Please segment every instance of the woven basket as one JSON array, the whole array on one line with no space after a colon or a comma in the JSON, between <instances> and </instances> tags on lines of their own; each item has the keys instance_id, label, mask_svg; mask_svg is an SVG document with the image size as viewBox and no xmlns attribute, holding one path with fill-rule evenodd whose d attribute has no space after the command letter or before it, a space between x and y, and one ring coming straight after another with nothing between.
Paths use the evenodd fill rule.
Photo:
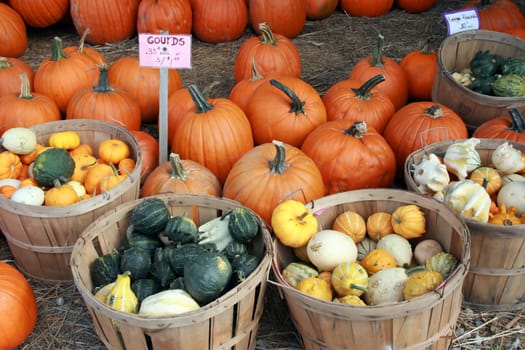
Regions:
<instances>
[{"instance_id":1,"label":"woven basket","mask_svg":"<svg viewBox=\"0 0 525 350\"><path fill-rule=\"evenodd\" d=\"M525 307L525 225L511 226L503 226L481 223L471 219L464 219L470 231L472 241L470 267L463 286L465 303L479 309L494 311L516 310ZM413 164L418 164L426 153L434 153L442 157L453 142L461 142L462 140L434 143L414 152L407 157L405 164L405 182L409 190L418 192L417 186L413 179L410 170ZM525 152L525 144L496 139L480 139L480 143L476 147L481 159L482 164L489 164L492 152L503 142L508 142L515 148Z\"/></svg>"},{"instance_id":2,"label":"woven basket","mask_svg":"<svg viewBox=\"0 0 525 350\"><path fill-rule=\"evenodd\" d=\"M325 349L335 350L342 349L394 349L398 350L449 349L455 327L461 308L462 297L461 288L468 268L470 253L470 239L466 225L448 208L441 203L424 196L402 190L388 189L367 189L344 192L324 197L309 204L317 217L322 228L330 228L338 215L347 210L353 210L366 217L374 212L381 211L391 212L400 205L411 204L419 205L425 213L427 224L427 232L424 237L438 240L445 250L453 254L458 260L459 264L450 277L434 291L414 299L393 304L372 306L355 306L323 301L304 294L289 286L281 275L281 271L289 262L297 260L294 256L292 250L275 241L275 252L272 268L276 277L278 286L285 298L295 326L300 334L305 348L314 350Z\"/></svg>"},{"instance_id":3,"label":"woven basket","mask_svg":"<svg viewBox=\"0 0 525 350\"><path fill-rule=\"evenodd\" d=\"M173 317L155 318L147 318L132 314L117 311L98 301L91 292L93 288L90 275L90 264L98 257L119 248L130 220L130 213L143 198L125 203L111 210L87 227L73 249L71 264L74 282L82 297L92 318L95 329L100 339L109 349L162 350L254 349L257 330L263 310L267 277L271 266L272 249L270 232L265 223L257 216L262 231L249 247L250 252L261 259L259 266L246 280L214 301L195 311ZM219 216L229 209L242 206L237 202L208 196L193 195L162 194L154 196L164 200L173 216L193 213L198 225Z\"/></svg>"},{"instance_id":4,"label":"woven basket","mask_svg":"<svg viewBox=\"0 0 525 350\"><path fill-rule=\"evenodd\" d=\"M438 68L435 76L432 93L432 100L444 104L460 115L471 132L484 122L497 117L508 116L508 108L514 107L524 114L525 110L525 97L499 97L484 95L473 91L457 83L452 77L452 73L469 67L469 63L477 52L488 50L492 53L501 55L505 57L512 57L525 54L525 41L508 34L485 30L469 30L450 35L442 42L438 51Z\"/></svg>"},{"instance_id":5,"label":"woven basket","mask_svg":"<svg viewBox=\"0 0 525 350\"><path fill-rule=\"evenodd\" d=\"M72 281L71 270L69 264L73 245L84 229L100 215L123 202L139 198L140 172L142 161L142 157L139 145L133 135L123 128L106 122L91 120L78 119L44 123L31 127L36 132L38 142L45 145L53 132L74 131L78 133L82 143L90 144L95 152L102 141L112 138L117 138L126 142L130 148L130 156L136 161L136 166L125 181L105 193L77 203L72 205L56 207L46 206L35 206L18 203L8 200L0 195L0 228L3 232L16 263L20 270L29 276L46 282L67 281Z\"/></svg>"}]
</instances>

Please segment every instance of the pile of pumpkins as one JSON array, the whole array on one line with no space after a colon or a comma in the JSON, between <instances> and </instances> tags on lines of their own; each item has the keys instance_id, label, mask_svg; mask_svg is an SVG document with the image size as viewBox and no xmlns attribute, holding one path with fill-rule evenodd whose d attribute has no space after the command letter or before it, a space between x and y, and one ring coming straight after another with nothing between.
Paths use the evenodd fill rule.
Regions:
<instances>
[{"instance_id":1,"label":"pile of pumpkins","mask_svg":"<svg viewBox=\"0 0 525 350\"><path fill-rule=\"evenodd\" d=\"M9 129L2 134L1 144L4 149L0 154L0 194L7 199L19 203L38 206L63 206L70 205L103 193L113 188L125 180L135 167L135 161L130 154L130 147L125 141L115 138L103 140L95 151L91 145L82 142L79 134L75 131L63 131L52 133L45 144L38 143L36 134L31 128L17 127Z\"/></svg>"},{"instance_id":2,"label":"pile of pumpkins","mask_svg":"<svg viewBox=\"0 0 525 350\"><path fill-rule=\"evenodd\" d=\"M359 213L351 210L343 212L336 217L331 228L319 230L316 216L301 202L288 200L276 207L272 216L272 224L275 235L284 246L292 248L297 260L287 263L280 272L283 279L287 284L302 292L325 301L362 306L371 305L384 305L412 299L432 291L445 281L457 265L457 259L451 254L443 251L441 244L433 239L425 239L426 225L425 214L418 205L410 204L398 206L392 213L382 212L375 212L365 218Z\"/></svg>"}]
</instances>

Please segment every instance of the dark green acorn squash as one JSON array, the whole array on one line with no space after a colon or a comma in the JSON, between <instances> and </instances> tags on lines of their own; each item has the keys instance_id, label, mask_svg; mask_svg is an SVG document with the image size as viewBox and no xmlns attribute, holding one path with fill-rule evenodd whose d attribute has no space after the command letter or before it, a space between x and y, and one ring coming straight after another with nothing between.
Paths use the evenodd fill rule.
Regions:
<instances>
[{"instance_id":1,"label":"dark green acorn squash","mask_svg":"<svg viewBox=\"0 0 525 350\"><path fill-rule=\"evenodd\" d=\"M519 56L515 57L508 57L504 62L502 68L502 73L503 75L512 74L516 74L525 77L525 56Z\"/></svg>"},{"instance_id":2,"label":"dark green acorn squash","mask_svg":"<svg viewBox=\"0 0 525 350\"><path fill-rule=\"evenodd\" d=\"M161 286L159 282L155 279L145 278L146 279L141 279L133 281L131 285L131 288L137 297L138 301L141 302L147 297L151 295L155 294L161 291Z\"/></svg>"},{"instance_id":3,"label":"dark green acorn squash","mask_svg":"<svg viewBox=\"0 0 525 350\"><path fill-rule=\"evenodd\" d=\"M51 187L55 186L56 182L64 183L68 181L74 173L75 163L73 159L66 150L58 148L49 148L38 155L34 162L32 170L32 175L39 185L45 187Z\"/></svg>"},{"instance_id":4,"label":"dark green acorn squash","mask_svg":"<svg viewBox=\"0 0 525 350\"><path fill-rule=\"evenodd\" d=\"M474 79L469 87L472 90L478 93L486 95L494 95L492 85L497 78L495 77L497 76L490 76L488 77L481 77Z\"/></svg>"},{"instance_id":5,"label":"dark green acorn squash","mask_svg":"<svg viewBox=\"0 0 525 350\"><path fill-rule=\"evenodd\" d=\"M212 252L207 252L196 257L188 262L184 268L184 282L186 291L202 306L216 299L228 285L232 275L232 267L228 259L223 254Z\"/></svg>"},{"instance_id":6,"label":"dark green acorn squash","mask_svg":"<svg viewBox=\"0 0 525 350\"><path fill-rule=\"evenodd\" d=\"M123 242L122 247L125 250L134 247L138 247L143 249L152 251L158 248L164 246L158 237L142 234L134 231L134 227L131 223L126 231L126 235Z\"/></svg>"},{"instance_id":7,"label":"dark green acorn squash","mask_svg":"<svg viewBox=\"0 0 525 350\"><path fill-rule=\"evenodd\" d=\"M243 254L245 255L238 256L231 261L232 268L233 272L233 278L236 283L240 283L246 279L258 266L260 261L256 256L249 254Z\"/></svg>"},{"instance_id":8,"label":"dark green acorn squash","mask_svg":"<svg viewBox=\"0 0 525 350\"><path fill-rule=\"evenodd\" d=\"M154 236L163 231L171 215L167 206L160 198L152 197L147 197L134 208L131 215L131 224L133 225L136 232L148 235Z\"/></svg>"},{"instance_id":9,"label":"dark green acorn squash","mask_svg":"<svg viewBox=\"0 0 525 350\"><path fill-rule=\"evenodd\" d=\"M176 277L176 276L167 257L167 253L166 248L157 248L153 255L153 262L151 266L150 274L156 279L160 282L160 284L163 288L167 288L170 284Z\"/></svg>"},{"instance_id":10,"label":"dark green acorn squash","mask_svg":"<svg viewBox=\"0 0 525 350\"><path fill-rule=\"evenodd\" d=\"M173 244L178 245L189 243L193 243L197 242L198 236L198 230L197 226L192 219L186 216L181 215L179 216L175 216L170 218L167 223L162 234L167 237Z\"/></svg>"},{"instance_id":11,"label":"dark green acorn squash","mask_svg":"<svg viewBox=\"0 0 525 350\"><path fill-rule=\"evenodd\" d=\"M525 78L515 74L509 74L503 76L495 81L492 85L493 91L495 96L506 97L514 97L525 96Z\"/></svg>"},{"instance_id":12,"label":"dark green acorn squash","mask_svg":"<svg viewBox=\"0 0 525 350\"><path fill-rule=\"evenodd\" d=\"M169 289L180 289L185 290L184 277L180 276L178 277L176 277L172 282L169 287Z\"/></svg>"},{"instance_id":13,"label":"dark green acorn squash","mask_svg":"<svg viewBox=\"0 0 525 350\"><path fill-rule=\"evenodd\" d=\"M117 277L120 272L120 260L121 256L117 253L109 253L102 256L97 257L93 263L92 263L90 271L93 284L94 287L101 287L111 283L115 281Z\"/></svg>"},{"instance_id":14,"label":"dark green acorn squash","mask_svg":"<svg viewBox=\"0 0 525 350\"><path fill-rule=\"evenodd\" d=\"M485 51L478 51L470 62L470 68L473 74L476 78L481 77L488 77L496 74L501 73L502 66L504 61L503 57L499 55L490 53L488 49Z\"/></svg>"},{"instance_id":15,"label":"dark green acorn squash","mask_svg":"<svg viewBox=\"0 0 525 350\"><path fill-rule=\"evenodd\" d=\"M129 271L131 279L134 280L141 279L149 277L149 273L151 268L152 261L151 256L151 252L147 250L137 247L132 247L132 248L125 250L121 255L120 267L121 271Z\"/></svg>"},{"instance_id":16,"label":"dark green acorn squash","mask_svg":"<svg viewBox=\"0 0 525 350\"><path fill-rule=\"evenodd\" d=\"M257 236L259 229L259 225L256 217L252 212L245 208L233 208L229 214L230 216L228 224L228 228L232 237L237 241L243 243L247 243Z\"/></svg>"},{"instance_id":17,"label":"dark green acorn squash","mask_svg":"<svg viewBox=\"0 0 525 350\"><path fill-rule=\"evenodd\" d=\"M243 255L248 253L248 249L246 244L233 240L234 241L230 242L222 252L231 262L235 257Z\"/></svg>"},{"instance_id":18,"label":"dark green acorn squash","mask_svg":"<svg viewBox=\"0 0 525 350\"><path fill-rule=\"evenodd\" d=\"M166 253L165 253L176 276L182 276L184 272L184 268L185 264L193 259L198 256L210 252L207 248L195 243L190 243L176 247L166 247Z\"/></svg>"}]
</instances>

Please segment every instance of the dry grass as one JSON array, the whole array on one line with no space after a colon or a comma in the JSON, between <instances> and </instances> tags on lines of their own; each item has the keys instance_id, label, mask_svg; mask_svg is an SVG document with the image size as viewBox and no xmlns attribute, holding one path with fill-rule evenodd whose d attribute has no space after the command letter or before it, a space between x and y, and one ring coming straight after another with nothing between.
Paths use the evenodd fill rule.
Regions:
<instances>
[{"instance_id":1,"label":"dry grass","mask_svg":"<svg viewBox=\"0 0 525 350\"><path fill-rule=\"evenodd\" d=\"M334 83L347 77L354 63L361 58L371 53L379 33L385 36L384 55L399 60L409 51L421 47L423 40L428 40L433 48L438 48L446 33L446 26L440 14L460 7L462 0L438 1L435 8L423 14L409 14L395 9L385 16L378 18L355 18L339 10L327 19L320 21L309 21L301 35L293 40L298 47L302 57L303 71L302 77L322 94ZM46 284L33 279L28 279L36 294L39 312L37 326L33 333L20 348L25 350L42 349L105 349L92 328L90 316L79 294L72 283ZM475 312L464 306L458 320L456 334L452 349L518 350L525 346L525 324L523 310L508 312ZM193 41L193 69L180 71L185 84L196 84L213 97L226 97L234 84L233 65L237 51L242 41L255 34L248 28L242 37L233 42L212 45ZM265 311L259 328L257 349L302 349L301 342L288 313L285 301L281 299L275 286L270 284L267 293ZM28 49L22 58L36 69L41 61L49 55L52 37L60 36L66 45L77 45L78 37L71 26L64 25L40 30L29 31L30 40ZM137 54L138 49L136 39L130 39L122 42L98 47L110 62L124 55ZM0 260L12 260L3 236L0 240ZM516 1L524 11L525 5L524 1Z\"/></svg>"}]
</instances>

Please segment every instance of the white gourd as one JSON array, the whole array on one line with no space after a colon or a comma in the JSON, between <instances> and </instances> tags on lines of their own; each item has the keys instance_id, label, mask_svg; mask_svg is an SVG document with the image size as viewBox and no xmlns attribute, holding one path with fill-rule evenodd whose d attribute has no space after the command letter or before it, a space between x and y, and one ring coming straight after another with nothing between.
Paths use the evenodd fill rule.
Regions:
<instances>
[{"instance_id":1,"label":"white gourd","mask_svg":"<svg viewBox=\"0 0 525 350\"><path fill-rule=\"evenodd\" d=\"M395 302L403 301L404 297L403 290L408 279L405 268L397 267L380 270L369 278L368 282L367 291L364 295L365 300L368 305L380 305Z\"/></svg>"},{"instance_id":2,"label":"white gourd","mask_svg":"<svg viewBox=\"0 0 525 350\"><path fill-rule=\"evenodd\" d=\"M165 290L149 296L144 299L141 303L138 314L141 316L150 317L165 317L177 315L179 314L196 310L200 308L199 304L185 291L181 289L173 289L169 290Z\"/></svg>"},{"instance_id":3,"label":"white gourd","mask_svg":"<svg viewBox=\"0 0 525 350\"><path fill-rule=\"evenodd\" d=\"M353 240L347 234L334 230L326 229L318 232L311 237L307 245L307 254L310 261L319 271L332 271L338 264L345 262L354 262L357 258L357 247Z\"/></svg>"},{"instance_id":4,"label":"white gourd","mask_svg":"<svg viewBox=\"0 0 525 350\"><path fill-rule=\"evenodd\" d=\"M451 144L447 149L443 160L449 172L450 172L457 176L459 180L467 179L468 174L481 165L480 155L475 148L480 142L480 140L476 138L469 138L467 140Z\"/></svg>"},{"instance_id":5,"label":"white gourd","mask_svg":"<svg viewBox=\"0 0 525 350\"><path fill-rule=\"evenodd\" d=\"M433 153L429 153L423 157L419 163L412 165L412 169L411 169L414 181L418 186L418 190L423 194L428 194L441 191L450 181L449 173L448 173L446 165L442 163L437 155Z\"/></svg>"},{"instance_id":6,"label":"white gourd","mask_svg":"<svg viewBox=\"0 0 525 350\"><path fill-rule=\"evenodd\" d=\"M31 153L36 147L37 143L37 138L36 134L32 129L23 127L16 127L6 130L2 135L0 141L2 146L7 150L11 152L16 154L23 155Z\"/></svg>"},{"instance_id":7,"label":"white gourd","mask_svg":"<svg viewBox=\"0 0 525 350\"><path fill-rule=\"evenodd\" d=\"M503 185L499 192L496 200L498 205L505 204L506 208L515 207L516 209L518 216L525 214L525 182L521 181L516 181Z\"/></svg>"},{"instance_id":8,"label":"white gourd","mask_svg":"<svg viewBox=\"0 0 525 350\"><path fill-rule=\"evenodd\" d=\"M405 267L411 264L413 253L411 245L407 239L397 234L390 234L381 238L377 243L377 248L384 249L393 255L396 261L398 267Z\"/></svg>"},{"instance_id":9,"label":"white gourd","mask_svg":"<svg viewBox=\"0 0 525 350\"><path fill-rule=\"evenodd\" d=\"M17 189L11 196L11 200L15 202L30 205L34 205L39 206L44 204L45 197L45 193L40 187L36 186L25 186Z\"/></svg>"},{"instance_id":10,"label":"white gourd","mask_svg":"<svg viewBox=\"0 0 525 350\"><path fill-rule=\"evenodd\" d=\"M471 180L467 179L453 182L452 182L443 189L444 198L444 202L458 214L466 218L472 219L484 223L488 222L489 214L491 203L491 199L489 195L482 185Z\"/></svg>"},{"instance_id":11,"label":"white gourd","mask_svg":"<svg viewBox=\"0 0 525 350\"><path fill-rule=\"evenodd\" d=\"M511 174L515 173L519 171L523 168L523 159L520 151L507 142L504 142L497 147L494 151L491 156L491 160L494 165L494 167L504 174Z\"/></svg>"}]
</instances>

